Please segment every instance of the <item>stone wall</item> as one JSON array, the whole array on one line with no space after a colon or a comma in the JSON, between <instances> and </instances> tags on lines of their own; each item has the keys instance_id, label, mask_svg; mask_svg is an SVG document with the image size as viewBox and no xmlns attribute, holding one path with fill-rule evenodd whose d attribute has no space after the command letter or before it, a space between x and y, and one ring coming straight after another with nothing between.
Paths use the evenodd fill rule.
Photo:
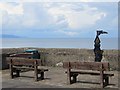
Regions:
<instances>
[{"instance_id":1,"label":"stone wall","mask_svg":"<svg viewBox=\"0 0 120 90\"><path fill-rule=\"evenodd\" d=\"M40 52L41 56L42 61L43 59L44 65L51 66L57 66L55 65L64 61L90 61L94 62L94 53L92 49L66 49L62 48L64 49L60 48L62 49L54 48L34 48L36 49ZM118 50L104 50L103 58L102 61L108 61L110 64L111 70L118 70ZM2 54L7 54L7 55L9 54L16 53L25 52L23 51L29 48L17 48L19 49L14 48L12 49L2 49ZM4 61L6 60L5 57L7 56L3 56L2 61L6 62Z\"/></svg>"}]
</instances>

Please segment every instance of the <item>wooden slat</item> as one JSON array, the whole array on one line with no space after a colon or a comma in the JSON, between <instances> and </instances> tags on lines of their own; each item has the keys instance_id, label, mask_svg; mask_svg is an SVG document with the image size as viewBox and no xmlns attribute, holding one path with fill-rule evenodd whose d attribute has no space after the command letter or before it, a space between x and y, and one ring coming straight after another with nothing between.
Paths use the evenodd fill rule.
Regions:
<instances>
[{"instance_id":1,"label":"wooden slat","mask_svg":"<svg viewBox=\"0 0 120 90\"><path fill-rule=\"evenodd\" d=\"M33 70L35 69L31 67L27 67L21 66L22 67L18 66L13 66L13 68L20 69L26 69Z\"/></svg>"},{"instance_id":2,"label":"wooden slat","mask_svg":"<svg viewBox=\"0 0 120 90\"><path fill-rule=\"evenodd\" d=\"M103 69L105 70L109 70L109 63L108 62L67 62L63 62L63 67L66 68L76 69L87 70L100 70L102 63L103 65ZM69 63L70 63L70 67L69 64Z\"/></svg>"},{"instance_id":3,"label":"wooden slat","mask_svg":"<svg viewBox=\"0 0 120 90\"><path fill-rule=\"evenodd\" d=\"M100 72L90 71L71 71L71 74L83 74L96 75L100 75ZM104 73L104 75L110 76L114 76L114 74L110 73ZM68 71L64 72L67 73L67 72Z\"/></svg>"},{"instance_id":4,"label":"wooden slat","mask_svg":"<svg viewBox=\"0 0 120 90\"><path fill-rule=\"evenodd\" d=\"M30 53L21 53L19 54L13 54L9 56L12 57L21 57L28 58L32 56L32 54Z\"/></svg>"},{"instance_id":5,"label":"wooden slat","mask_svg":"<svg viewBox=\"0 0 120 90\"><path fill-rule=\"evenodd\" d=\"M13 68L19 69L22 70L20 69L25 69L34 70L34 66L33 68L31 67L30 67L20 66L22 67L18 66L13 66ZM43 72L48 71L48 69L40 68L36 69L39 71L37 72Z\"/></svg>"},{"instance_id":6,"label":"wooden slat","mask_svg":"<svg viewBox=\"0 0 120 90\"><path fill-rule=\"evenodd\" d=\"M15 65L29 65L27 66L31 65L34 66L34 62L37 61L37 65L41 65L41 60L39 59L32 59L24 58L12 57L13 58L10 57L8 58L7 59L7 63L10 64L10 60L12 59L12 64Z\"/></svg>"}]
</instances>

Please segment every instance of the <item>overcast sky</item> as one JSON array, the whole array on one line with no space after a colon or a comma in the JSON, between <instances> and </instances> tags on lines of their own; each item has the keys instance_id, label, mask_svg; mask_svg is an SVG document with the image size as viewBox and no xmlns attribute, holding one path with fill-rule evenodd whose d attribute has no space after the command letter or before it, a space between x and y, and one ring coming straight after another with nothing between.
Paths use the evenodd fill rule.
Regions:
<instances>
[{"instance_id":1,"label":"overcast sky","mask_svg":"<svg viewBox=\"0 0 120 90\"><path fill-rule=\"evenodd\" d=\"M0 18L1 19L0 22L2 25L2 34L14 35L22 37L41 38L91 38L95 37L95 33L97 29L102 29L108 32L108 35L102 35L102 37L109 38L118 37L118 3L116 2L88 2L85 0L86 2L0 2L0 8L2 11L2 18Z\"/></svg>"}]
</instances>

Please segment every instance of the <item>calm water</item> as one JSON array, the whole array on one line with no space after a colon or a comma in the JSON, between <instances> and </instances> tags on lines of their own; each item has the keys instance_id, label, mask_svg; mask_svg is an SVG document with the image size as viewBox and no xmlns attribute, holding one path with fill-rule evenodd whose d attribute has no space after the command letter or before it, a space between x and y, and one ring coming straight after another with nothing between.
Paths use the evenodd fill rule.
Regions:
<instances>
[{"instance_id":1,"label":"calm water","mask_svg":"<svg viewBox=\"0 0 120 90\"><path fill-rule=\"evenodd\" d=\"M93 39L91 38L92 39L89 38L85 39L87 38L72 39L34 39L28 38L30 39L26 38L28 39L20 38L16 38L18 39L12 38L5 38L3 39L2 40L2 48L11 48L26 47L31 47L46 48L84 48L93 49L94 47L94 37ZM101 39L101 48L104 49L118 49L118 39L114 38L110 38L108 39Z\"/></svg>"}]
</instances>

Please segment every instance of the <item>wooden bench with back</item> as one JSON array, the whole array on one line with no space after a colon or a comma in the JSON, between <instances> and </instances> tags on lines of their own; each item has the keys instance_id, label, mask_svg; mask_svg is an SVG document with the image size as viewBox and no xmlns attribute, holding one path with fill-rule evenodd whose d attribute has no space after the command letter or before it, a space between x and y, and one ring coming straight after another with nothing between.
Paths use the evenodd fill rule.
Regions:
<instances>
[{"instance_id":1,"label":"wooden bench with back","mask_svg":"<svg viewBox=\"0 0 120 90\"><path fill-rule=\"evenodd\" d=\"M31 70L34 71L34 75L35 81L39 81L37 80L39 79L43 80L44 78L44 72L49 70L44 68L41 68L37 67L42 65L42 64L40 59L35 59L21 58L11 57L13 58L7 58L7 62L9 65L10 73L10 77L13 78L16 76L19 77L20 76L20 72L22 71L29 70L27 71ZM40 77L37 76L40 74Z\"/></svg>"},{"instance_id":2,"label":"wooden bench with back","mask_svg":"<svg viewBox=\"0 0 120 90\"><path fill-rule=\"evenodd\" d=\"M67 69L66 74L67 72L67 83L69 84L74 83L78 80L77 79L78 74L86 74L95 75L99 75L100 77L100 83L102 88L103 88L109 84L109 78L110 76L114 76L115 75L108 72L104 72L107 71L109 71L110 67L109 69L109 63L107 62L63 62L63 67Z\"/></svg>"}]
</instances>

